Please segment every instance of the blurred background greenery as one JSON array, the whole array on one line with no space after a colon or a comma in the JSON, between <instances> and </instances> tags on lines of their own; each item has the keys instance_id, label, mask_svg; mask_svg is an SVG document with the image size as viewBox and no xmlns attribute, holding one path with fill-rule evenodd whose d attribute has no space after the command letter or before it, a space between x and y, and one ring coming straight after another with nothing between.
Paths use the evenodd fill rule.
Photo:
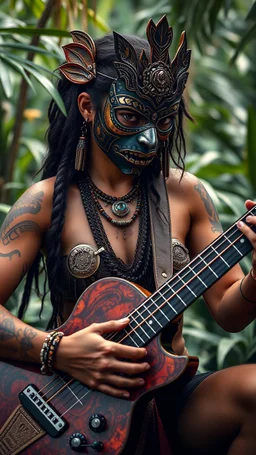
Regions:
<instances>
[{"instance_id":1,"label":"blurred background greenery","mask_svg":"<svg viewBox=\"0 0 256 455\"><path fill-rule=\"evenodd\" d=\"M186 134L189 151L186 162L187 170L198 176L205 184L219 212L222 223L225 229L245 212L244 201L248 198L256 200L256 92L255 88L256 62L256 0L159 0L96 0L0 0L0 224L11 205L33 181L33 176L40 166L46 150L44 137L47 126L47 107L52 96L63 110L63 105L54 87L57 77L52 71L64 60L60 45L64 44L69 36L67 30L78 28L86 30L95 38L114 29L121 33L131 33L144 36L146 23L151 16L156 22L163 14L167 14L169 21L173 26L176 43L173 48L177 45L180 33L183 29L187 30L189 47L193 49L189 81L185 96L189 110L196 122L186 124ZM216 369L235 364L255 361L256 351L255 322L238 334L228 334L216 325L200 298L185 314L185 333L187 345L191 354L199 355L201 370ZM43 327L49 313L47 306L39 323L38 318L41 301L34 295L26 316L26 322ZM8 303L10 309L15 312L22 290L22 283ZM245 258L241 263L245 271L249 270L251 258Z\"/></svg>"}]
</instances>

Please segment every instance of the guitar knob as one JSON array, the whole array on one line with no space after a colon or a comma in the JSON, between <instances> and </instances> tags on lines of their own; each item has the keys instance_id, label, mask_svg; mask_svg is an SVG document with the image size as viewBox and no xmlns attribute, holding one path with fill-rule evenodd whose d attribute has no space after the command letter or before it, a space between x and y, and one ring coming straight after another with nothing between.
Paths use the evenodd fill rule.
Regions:
<instances>
[{"instance_id":1,"label":"guitar knob","mask_svg":"<svg viewBox=\"0 0 256 455\"><path fill-rule=\"evenodd\" d=\"M104 431L106 427L106 421L105 417L101 414L94 414L90 417L89 422L89 426L92 431L96 433L98 433Z\"/></svg>"},{"instance_id":2,"label":"guitar knob","mask_svg":"<svg viewBox=\"0 0 256 455\"><path fill-rule=\"evenodd\" d=\"M70 437L69 442L70 448L76 451L78 451L82 448L86 446L87 441L85 436L81 433L73 433Z\"/></svg>"}]
</instances>

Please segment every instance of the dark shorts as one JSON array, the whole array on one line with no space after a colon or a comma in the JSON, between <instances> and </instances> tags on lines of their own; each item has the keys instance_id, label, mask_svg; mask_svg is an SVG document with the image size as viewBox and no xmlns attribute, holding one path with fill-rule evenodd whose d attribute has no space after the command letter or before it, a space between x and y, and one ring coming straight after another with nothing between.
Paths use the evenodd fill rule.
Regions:
<instances>
[{"instance_id":1,"label":"dark shorts","mask_svg":"<svg viewBox=\"0 0 256 455\"><path fill-rule=\"evenodd\" d=\"M213 374L213 372L200 373L200 371L186 384L176 388L171 386L170 390L165 389L160 397L157 398L157 405L161 419L165 428L166 433L170 427L175 428L179 415L186 404L188 400L191 395L200 384L209 376Z\"/></svg>"}]
</instances>

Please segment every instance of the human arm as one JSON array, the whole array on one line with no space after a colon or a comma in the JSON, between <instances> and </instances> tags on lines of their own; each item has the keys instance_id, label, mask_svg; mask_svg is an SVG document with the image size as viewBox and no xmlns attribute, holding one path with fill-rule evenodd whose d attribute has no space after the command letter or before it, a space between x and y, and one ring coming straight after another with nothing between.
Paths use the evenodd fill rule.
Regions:
<instances>
[{"instance_id":1,"label":"human arm","mask_svg":"<svg viewBox=\"0 0 256 455\"><path fill-rule=\"evenodd\" d=\"M2 358L40 363L40 352L47 333L33 328L21 321L9 312L4 306L31 264L42 246L44 236L50 224L52 198L54 181L50 179L32 186L15 204L7 216L1 228L0 248L0 349ZM139 378L128 378L120 376L120 374L140 374L149 366L145 363L137 363L137 360L145 356L145 349L140 349L123 346L105 340L102 335L111 331L121 329L129 322L109 321L106 323L97 325L97 334L93 325L72 335L66 336L62 339L56 356L56 363L55 367L67 372L76 378L89 385L116 396L123 396L124 393L128 393L127 388L140 385ZM130 362L120 362L120 358L128 358Z\"/></svg>"},{"instance_id":2,"label":"human arm","mask_svg":"<svg viewBox=\"0 0 256 455\"><path fill-rule=\"evenodd\" d=\"M242 297L240 290L240 285L244 275L239 265L236 265L204 294L204 298L212 315L215 319L225 330L233 332L242 330L246 326L255 318L255 305ZM189 226L187 236L187 244L189 248L191 259L196 256L214 240L221 234L222 230L217 213L210 197L205 188L200 181L190 174L186 174L183 181L180 186L180 191L182 195L182 200L185 200L189 211ZM244 279L242 286L244 293L248 299L255 300L256 284L249 274ZM247 227L247 234L249 239L252 243L256 236L251 229ZM250 204L247 208L252 207L253 203L251 200Z\"/></svg>"}]
</instances>

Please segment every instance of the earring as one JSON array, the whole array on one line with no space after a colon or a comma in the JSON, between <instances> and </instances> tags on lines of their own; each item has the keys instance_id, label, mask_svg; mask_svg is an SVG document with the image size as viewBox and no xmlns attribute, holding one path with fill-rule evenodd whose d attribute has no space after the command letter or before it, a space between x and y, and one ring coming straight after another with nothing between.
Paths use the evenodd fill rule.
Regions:
<instances>
[{"instance_id":1,"label":"earring","mask_svg":"<svg viewBox=\"0 0 256 455\"><path fill-rule=\"evenodd\" d=\"M75 164L75 169L78 171L83 171L85 166L86 155L86 151L88 139L88 129L87 125L88 119L84 120L81 129L81 135L78 142L76 149Z\"/></svg>"},{"instance_id":2,"label":"earring","mask_svg":"<svg viewBox=\"0 0 256 455\"><path fill-rule=\"evenodd\" d=\"M165 141L164 144L162 151L162 170L164 178L168 178L169 176L170 159L169 156L169 139Z\"/></svg>"}]
</instances>

